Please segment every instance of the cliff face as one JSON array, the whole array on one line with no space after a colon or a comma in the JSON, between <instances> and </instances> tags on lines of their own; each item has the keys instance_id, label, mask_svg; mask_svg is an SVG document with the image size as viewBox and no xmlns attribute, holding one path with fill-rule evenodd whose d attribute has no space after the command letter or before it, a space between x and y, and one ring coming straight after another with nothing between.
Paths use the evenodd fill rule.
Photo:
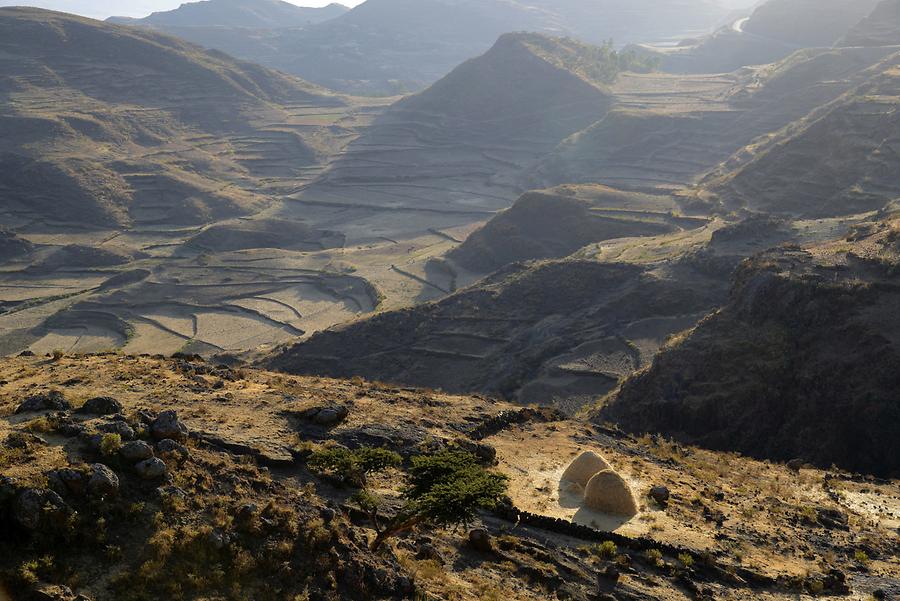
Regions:
<instances>
[{"instance_id":1,"label":"cliff face","mask_svg":"<svg viewBox=\"0 0 900 601\"><path fill-rule=\"evenodd\" d=\"M900 323L892 309L900 300L897 270L898 221L865 226L840 243L804 250L779 248L749 260L736 272L729 304L703 322L682 341L660 354L650 369L627 380L595 418L615 421L630 431L658 431L705 446L779 460L799 458L825 466L833 464L850 469L883 475L900 474L900 407L896 395L900 378L895 368L900 357Z\"/></svg>"}]
</instances>

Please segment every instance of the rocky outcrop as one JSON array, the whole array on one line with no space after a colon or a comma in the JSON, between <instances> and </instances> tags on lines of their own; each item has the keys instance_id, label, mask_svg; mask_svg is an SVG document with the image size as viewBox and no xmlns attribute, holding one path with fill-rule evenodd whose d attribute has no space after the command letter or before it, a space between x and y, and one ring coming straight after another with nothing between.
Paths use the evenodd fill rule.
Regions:
<instances>
[{"instance_id":1,"label":"rocky outcrop","mask_svg":"<svg viewBox=\"0 0 900 601\"><path fill-rule=\"evenodd\" d=\"M736 274L729 305L702 322L683 342L659 354L651 368L627 380L596 419L612 421L633 432L661 432L686 442L778 460L800 459L822 466L836 465L852 470L884 476L900 475L900 408L895 401L900 377L895 367L900 359L900 325L893 309L900 301L900 287L896 275L898 224L896 220L859 229L842 243L805 251L791 248L772 251L747 261Z\"/></svg>"},{"instance_id":2,"label":"rocky outcrop","mask_svg":"<svg viewBox=\"0 0 900 601\"><path fill-rule=\"evenodd\" d=\"M122 404L116 399L109 397L96 397L86 401L84 405L77 409L75 413L90 415L109 415L121 413L123 408Z\"/></svg>"},{"instance_id":3,"label":"rocky outcrop","mask_svg":"<svg viewBox=\"0 0 900 601\"><path fill-rule=\"evenodd\" d=\"M167 466L160 458L151 458L137 463L135 469L137 473L142 479L149 480L153 480L163 478L167 473Z\"/></svg>"},{"instance_id":4,"label":"rocky outcrop","mask_svg":"<svg viewBox=\"0 0 900 601\"><path fill-rule=\"evenodd\" d=\"M189 428L179 419L177 412L173 410L161 412L152 423L150 429L152 436L157 440L169 439L182 442L188 439Z\"/></svg>"},{"instance_id":5,"label":"rocky outcrop","mask_svg":"<svg viewBox=\"0 0 900 601\"><path fill-rule=\"evenodd\" d=\"M71 409L71 404L67 401L62 393L58 391L52 391L43 393L26 398L15 410L16 414L44 411L49 410L61 411Z\"/></svg>"}]
</instances>

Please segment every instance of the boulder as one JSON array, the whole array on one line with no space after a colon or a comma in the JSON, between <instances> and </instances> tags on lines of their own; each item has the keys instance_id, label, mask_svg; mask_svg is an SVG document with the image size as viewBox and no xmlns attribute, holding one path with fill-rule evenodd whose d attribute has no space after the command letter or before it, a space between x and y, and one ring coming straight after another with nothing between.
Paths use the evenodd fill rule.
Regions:
<instances>
[{"instance_id":1,"label":"boulder","mask_svg":"<svg viewBox=\"0 0 900 601\"><path fill-rule=\"evenodd\" d=\"M666 507L670 499L670 490L664 486L654 486L649 490L648 496L659 505L662 507Z\"/></svg>"},{"instance_id":2,"label":"boulder","mask_svg":"<svg viewBox=\"0 0 900 601\"><path fill-rule=\"evenodd\" d=\"M582 488L586 487L590 479L596 474L602 471L611 469L611 467L605 459L593 451L586 451L577 457L563 473L561 480L567 482L573 482L579 484Z\"/></svg>"},{"instance_id":3,"label":"boulder","mask_svg":"<svg viewBox=\"0 0 900 601\"><path fill-rule=\"evenodd\" d=\"M60 391L52 391L28 397L19 405L15 411L16 414L49 410L54 410L61 411L70 409L72 407Z\"/></svg>"},{"instance_id":4,"label":"boulder","mask_svg":"<svg viewBox=\"0 0 900 601\"><path fill-rule=\"evenodd\" d=\"M822 526L828 529L832 529L847 530L849 527L849 520L847 515L839 510L828 508L816 508L817 520Z\"/></svg>"},{"instance_id":5,"label":"boulder","mask_svg":"<svg viewBox=\"0 0 900 601\"><path fill-rule=\"evenodd\" d=\"M165 439L158 442L156 446L157 452L161 455L168 457L171 457L180 461L186 460L190 455L189 450L183 445L171 439Z\"/></svg>"},{"instance_id":6,"label":"boulder","mask_svg":"<svg viewBox=\"0 0 900 601\"><path fill-rule=\"evenodd\" d=\"M440 564L443 564L445 560L442 554L433 543L424 543L418 546L417 552L415 557L419 560L427 560L434 561Z\"/></svg>"},{"instance_id":7,"label":"boulder","mask_svg":"<svg viewBox=\"0 0 900 601\"><path fill-rule=\"evenodd\" d=\"M462 450L478 457L481 462L487 465L495 465L497 453L495 448L488 444L480 442L476 442L466 439L457 439L454 443L458 448Z\"/></svg>"},{"instance_id":8,"label":"boulder","mask_svg":"<svg viewBox=\"0 0 900 601\"><path fill-rule=\"evenodd\" d=\"M469 544L474 550L485 553L489 553L494 551L493 543L490 534L486 529L478 528L470 531L468 537Z\"/></svg>"},{"instance_id":9,"label":"boulder","mask_svg":"<svg viewBox=\"0 0 900 601\"><path fill-rule=\"evenodd\" d=\"M51 490L30 488L21 492L16 498L13 508L13 517L21 526L29 530L37 530L45 528L61 528L71 513L71 509L56 492Z\"/></svg>"},{"instance_id":10,"label":"boulder","mask_svg":"<svg viewBox=\"0 0 900 601\"><path fill-rule=\"evenodd\" d=\"M620 580L621 574L618 568L614 565L610 565L597 573L598 598L601 599L608 598L603 595L608 595L609 591L615 590ZM616 598L609 594L614 599Z\"/></svg>"},{"instance_id":11,"label":"boulder","mask_svg":"<svg viewBox=\"0 0 900 601\"><path fill-rule=\"evenodd\" d=\"M96 428L101 432L118 434L123 441L129 441L135 439L135 431L124 421L115 420L100 425Z\"/></svg>"},{"instance_id":12,"label":"boulder","mask_svg":"<svg viewBox=\"0 0 900 601\"><path fill-rule=\"evenodd\" d=\"M189 431L187 427L178 417L177 412L173 410L169 410L161 413L151 424L151 433L156 440L171 439L179 442L183 442L187 440Z\"/></svg>"},{"instance_id":13,"label":"boulder","mask_svg":"<svg viewBox=\"0 0 900 601\"><path fill-rule=\"evenodd\" d=\"M109 468L102 464L94 464L91 466L92 474L88 482L88 491L91 496L99 498L114 496L119 492L119 480L117 475Z\"/></svg>"},{"instance_id":14,"label":"boulder","mask_svg":"<svg viewBox=\"0 0 900 601\"><path fill-rule=\"evenodd\" d=\"M142 479L149 480L159 479L165 477L168 471L165 462L158 458L151 458L140 462L135 465L135 469L137 473Z\"/></svg>"},{"instance_id":15,"label":"boulder","mask_svg":"<svg viewBox=\"0 0 900 601\"><path fill-rule=\"evenodd\" d=\"M125 444L120 450L121 456L127 460L132 461L142 461L153 457L154 453L151 445L143 441L132 441Z\"/></svg>"},{"instance_id":16,"label":"boulder","mask_svg":"<svg viewBox=\"0 0 900 601\"><path fill-rule=\"evenodd\" d=\"M76 497L83 496L87 491L89 478L87 473L77 470L69 468L54 470L48 474L48 485L56 492L60 494L70 494Z\"/></svg>"},{"instance_id":17,"label":"boulder","mask_svg":"<svg viewBox=\"0 0 900 601\"><path fill-rule=\"evenodd\" d=\"M96 397L86 401L83 406L76 410L76 413L87 415L109 415L121 413L123 411L123 407L121 403L112 397Z\"/></svg>"},{"instance_id":18,"label":"boulder","mask_svg":"<svg viewBox=\"0 0 900 601\"><path fill-rule=\"evenodd\" d=\"M335 405L321 408L312 416L312 421L319 425L327 427L332 427L337 425L344 421L349 415L349 409L343 405Z\"/></svg>"},{"instance_id":19,"label":"boulder","mask_svg":"<svg viewBox=\"0 0 900 601\"><path fill-rule=\"evenodd\" d=\"M584 504L589 508L596 511L626 517L632 517L638 513L638 505L628 484L620 475L612 470L603 470L592 477L585 488L584 495Z\"/></svg>"},{"instance_id":20,"label":"boulder","mask_svg":"<svg viewBox=\"0 0 900 601\"><path fill-rule=\"evenodd\" d=\"M21 432L17 431L9 434L5 440L4 445L12 449L30 449L39 446L45 446L47 443L39 437L33 434L26 432Z\"/></svg>"}]
</instances>

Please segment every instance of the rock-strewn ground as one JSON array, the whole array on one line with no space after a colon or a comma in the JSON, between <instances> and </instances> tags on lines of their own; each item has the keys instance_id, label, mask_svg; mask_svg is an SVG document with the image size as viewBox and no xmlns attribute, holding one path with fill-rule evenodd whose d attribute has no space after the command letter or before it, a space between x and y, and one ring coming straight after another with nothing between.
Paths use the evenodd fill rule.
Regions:
<instances>
[{"instance_id":1,"label":"rock-strewn ground","mask_svg":"<svg viewBox=\"0 0 900 601\"><path fill-rule=\"evenodd\" d=\"M171 599L581 599L793 599L812 592L859 600L877 592L898 593L897 531L900 509L896 483L794 466L797 470L647 438L636 439L613 430L563 418L553 412L522 409L489 398L451 396L431 390L402 389L376 383L296 377L242 368L232 369L185 358L106 356L21 357L0 362L0 527L0 580L16 598ZM511 476L509 506L480 516L477 535L428 529L399 538L378 554L366 549L373 532L349 498L353 491L308 472L304 459L319 443L387 447L407 456L461 440L487 458L496 452L497 469ZM579 509L557 490L561 473L577 452L596 449L628 480L639 499L640 513L632 520L615 520ZM391 505L398 494L398 475L390 472L372 479L369 486ZM664 506L648 498L651 486L667 486L670 498ZM309 408L328 407L310 420Z\"/></svg>"}]
</instances>

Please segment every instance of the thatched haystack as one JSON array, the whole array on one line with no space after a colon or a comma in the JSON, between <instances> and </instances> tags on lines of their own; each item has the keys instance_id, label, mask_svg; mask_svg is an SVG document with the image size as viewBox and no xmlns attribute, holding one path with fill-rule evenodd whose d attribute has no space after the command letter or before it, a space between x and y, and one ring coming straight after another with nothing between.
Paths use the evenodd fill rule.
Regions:
<instances>
[{"instance_id":1,"label":"thatched haystack","mask_svg":"<svg viewBox=\"0 0 900 601\"><path fill-rule=\"evenodd\" d=\"M584 493L584 505L594 511L621 516L632 517L638 513L638 505L628 483L617 473L610 468L594 475L587 484Z\"/></svg>"},{"instance_id":2,"label":"thatched haystack","mask_svg":"<svg viewBox=\"0 0 900 601\"><path fill-rule=\"evenodd\" d=\"M573 482L585 488L592 477L596 474L602 471L611 469L611 467L604 458L592 451L586 451L576 458L565 471L561 477L561 481L566 482Z\"/></svg>"}]
</instances>

